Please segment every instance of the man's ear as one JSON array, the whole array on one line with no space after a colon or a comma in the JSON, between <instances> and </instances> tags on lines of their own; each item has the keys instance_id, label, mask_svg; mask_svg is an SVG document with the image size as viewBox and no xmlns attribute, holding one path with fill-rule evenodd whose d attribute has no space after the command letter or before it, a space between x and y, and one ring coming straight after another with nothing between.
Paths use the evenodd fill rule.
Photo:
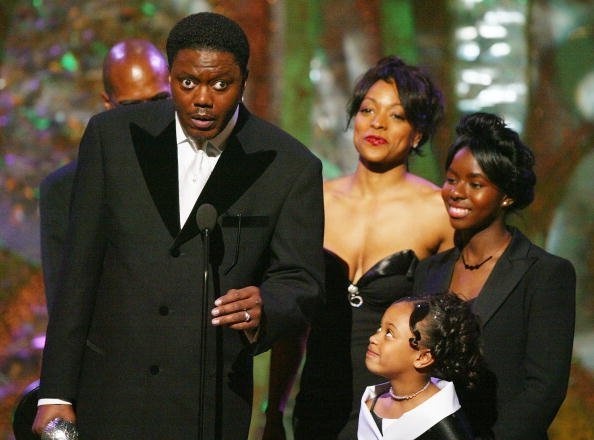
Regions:
<instances>
[{"instance_id":1,"label":"man's ear","mask_svg":"<svg viewBox=\"0 0 594 440\"><path fill-rule=\"evenodd\" d=\"M435 360L430 350L428 349L420 349L416 358L413 363L414 367L417 369L423 369L428 367L433 364Z\"/></svg>"},{"instance_id":2,"label":"man's ear","mask_svg":"<svg viewBox=\"0 0 594 440\"><path fill-rule=\"evenodd\" d=\"M242 81L242 90L241 95L243 100L243 96L245 92L248 79L249 74L249 70L246 69L245 75Z\"/></svg>"},{"instance_id":3,"label":"man's ear","mask_svg":"<svg viewBox=\"0 0 594 440\"><path fill-rule=\"evenodd\" d=\"M109 110L114 108L115 107L113 103L111 101L109 97L106 92L102 91L101 93L101 97L103 101L103 103L105 110Z\"/></svg>"}]
</instances>

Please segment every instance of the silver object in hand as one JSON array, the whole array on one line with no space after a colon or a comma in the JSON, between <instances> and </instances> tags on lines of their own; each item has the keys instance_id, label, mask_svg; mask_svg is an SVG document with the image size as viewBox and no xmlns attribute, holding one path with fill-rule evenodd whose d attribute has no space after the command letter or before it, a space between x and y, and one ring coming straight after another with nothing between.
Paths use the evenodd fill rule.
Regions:
<instances>
[{"instance_id":1,"label":"silver object in hand","mask_svg":"<svg viewBox=\"0 0 594 440\"><path fill-rule=\"evenodd\" d=\"M79 436L78 431L75 424L61 418L55 418L46 425L41 434L41 440L78 440Z\"/></svg>"}]
</instances>

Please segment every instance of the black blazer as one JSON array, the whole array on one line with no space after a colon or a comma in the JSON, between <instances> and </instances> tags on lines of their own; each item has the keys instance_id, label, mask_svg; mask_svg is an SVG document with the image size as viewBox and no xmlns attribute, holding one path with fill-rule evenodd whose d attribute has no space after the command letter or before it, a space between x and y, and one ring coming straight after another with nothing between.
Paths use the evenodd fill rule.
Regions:
<instances>
[{"instance_id":1,"label":"black blazer","mask_svg":"<svg viewBox=\"0 0 594 440\"><path fill-rule=\"evenodd\" d=\"M51 173L40 184L39 212L40 220L41 258L46 299L48 310L50 310L56 288L59 272L62 262L67 231L70 208L70 201L76 168L76 161L72 161Z\"/></svg>"},{"instance_id":2,"label":"black blazer","mask_svg":"<svg viewBox=\"0 0 594 440\"><path fill-rule=\"evenodd\" d=\"M81 439L177 438L214 438L215 402L206 407L207 432L198 434L196 426L199 376L202 368L207 372L206 396L216 396L216 359L222 359L223 439L247 438L252 402L252 355L268 349L272 342L291 330L305 325L317 304L323 284L323 212L321 162L291 136L251 114L241 105L238 121L217 164L185 225L180 228L174 108L171 101L141 104L100 113L90 120L80 145L64 262L50 316L42 367L40 397L58 398L75 401ZM203 244L195 220L196 208L206 202L214 205L219 215L211 239L211 295L225 294L228 289L259 285L263 301L264 319L257 343L248 345L243 333L223 328L220 352L216 352L217 331L208 323L206 363L200 363Z\"/></svg>"},{"instance_id":3,"label":"black blazer","mask_svg":"<svg viewBox=\"0 0 594 440\"><path fill-rule=\"evenodd\" d=\"M515 440L546 439L548 428L564 399L566 393L571 361L575 314L575 270L569 261L550 254L532 243L518 230L512 228L512 241L497 263L472 307L481 320L484 354L488 368L495 374L497 382L497 418L494 428L496 439ZM459 256L459 250L454 248L421 261L416 271L413 291L415 295L443 292L449 289L454 265Z\"/></svg>"},{"instance_id":4,"label":"black blazer","mask_svg":"<svg viewBox=\"0 0 594 440\"><path fill-rule=\"evenodd\" d=\"M416 439L419 440L475 440L470 427L462 409L458 409L457 411L444 418Z\"/></svg>"}]
</instances>

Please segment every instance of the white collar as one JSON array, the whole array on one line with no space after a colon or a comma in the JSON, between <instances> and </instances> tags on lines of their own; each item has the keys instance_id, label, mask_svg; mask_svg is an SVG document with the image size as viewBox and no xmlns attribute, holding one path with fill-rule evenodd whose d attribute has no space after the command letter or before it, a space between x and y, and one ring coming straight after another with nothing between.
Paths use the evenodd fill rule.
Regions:
<instances>
[{"instance_id":1,"label":"white collar","mask_svg":"<svg viewBox=\"0 0 594 440\"><path fill-rule=\"evenodd\" d=\"M359 424L359 438L366 439L405 440L411 440L416 438L443 419L457 411L461 406L459 402L452 382L432 378L432 382L441 390L413 409L405 413L399 419L385 419L386 423L382 426L383 436L379 431L369 409L366 404L367 401L387 392L390 384L388 383L367 387L362 397Z\"/></svg>"},{"instance_id":2,"label":"white collar","mask_svg":"<svg viewBox=\"0 0 594 440\"><path fill-rule=\"evenodd\" d=\"M225 144L236 125L238 119L239 105L238 105L235 110L233 115L223 130L213 138L208 140L207 145L207 154L209 150L214 149L214 155L220 154L223 150ZM182 125L181 125L177 111L175 113L176 135L176 141L178 145L182 143L187 142L191 145L193 149L199 149L195 142L187 135Z\"/></svg>"}]
</instances>

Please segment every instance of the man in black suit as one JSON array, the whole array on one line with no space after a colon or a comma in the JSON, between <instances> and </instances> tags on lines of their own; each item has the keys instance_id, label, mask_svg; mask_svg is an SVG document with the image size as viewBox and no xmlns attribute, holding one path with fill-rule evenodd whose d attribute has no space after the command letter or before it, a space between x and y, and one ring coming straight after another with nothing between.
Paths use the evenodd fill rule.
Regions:
<instances>
[{"instance_id":1,"label":"man in black suit","mask_svg":"<svg viewBox=\"0 0 594 440\"><path fill-rule=\"evenodd\" d=\"M268 349L273 341L306 324L315 307L323 285L323 216L321 163L303 145L278 128L252 115L241 102L247 76L249 49L246 36L236 23L219 14L201 13L188 16L175 25L168 38L167 49L173 100L141 104L102 113L91 118L80 145L64 262L48 327L41 377L40 405L33 429L38 433L54 416L77 422L81 438L90 439L247 438L251 413L252 391L252 355ZM204 237L195 221L198 208L207 203L216 207L216 223L210 235L209 290L213 296L206 311L202 309ZM199 394L208 397L204 412L199 414ZM203 319L208 321L204 347L201 343ZM199 416L204 423L203 432L198 432ZM202 373L206 379L204 389L199 386ZM206 360L202 359L201 349L206 348Z\"/></svg>"},{"instance_id":2,"label":"man in black suit","mask_svg":"<svg viewBox=\"0 0 594 440\"><path fill-rule=\"evenodd\" d=\"M105 109L109 110L117 106L137 103L149 100L156 100L170 98L167 61L160 51L149 41L141 39L127 39L113 45L108 52L103 63L103 78L104 90L101 95ZM49 311L57 286L57 279L63 256L63 251L67 231L70 201L77 161L72 161L50 174L41 182L39 206L40 211L41 253L46 299Z\"/></svg>"}]
</instances>

